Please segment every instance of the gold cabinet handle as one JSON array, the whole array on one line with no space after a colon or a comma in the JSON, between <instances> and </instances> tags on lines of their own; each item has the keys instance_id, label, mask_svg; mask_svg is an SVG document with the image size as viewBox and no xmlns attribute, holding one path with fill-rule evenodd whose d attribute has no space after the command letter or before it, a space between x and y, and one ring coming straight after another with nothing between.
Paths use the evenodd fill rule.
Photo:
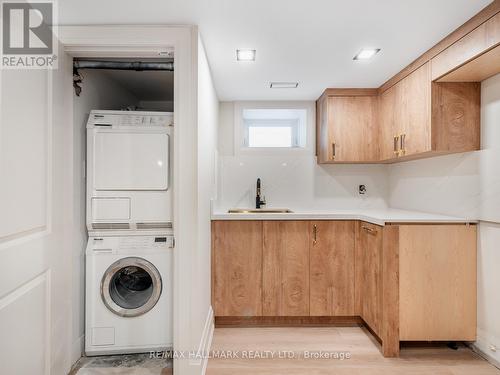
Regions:
<instances>
[{"instance_id":1,"label":"gold cabinet handle","mask_svg":"<svg viewBox=\"0 0 500 375\"><path fill-rule=\"evenodd\" d=\"M313 244L316 244L317 242L317 226L315 223L313 226Z\"/></svg>"},{"instance_id":2,"label":"gold cabinet handle","mask_svg":"<svg viewBox=\"0 0 500 375\"><path fill-rule=\"evenodd\" d=\"M406 150L405 149L405 141L406 135L405 133L400 135L400 150L403 155L404 155Z\"/></svg>"},{"instance_id":3,"label":"gold cabinet handle","mask_svg":"<svg viewBox=\"0 0 500 375\"><path fill-rule=\"evenodd\" d=\"M376 234L377 232L378 231L374 229L366 226L362 226L362 229L372 234Z\"/></svg>"},{"instance_id":4,"label":"gold cabinet handle","mask_svg":"<svg viewBox=\"0 0 500 375\"><path fill-rule=\"evenodd\" d=\"M393 141L393 150L395 155L398 156L399 156L399 152L398 145L400 136L396 135L395 134Z\"/></svg>"}]
</instances>

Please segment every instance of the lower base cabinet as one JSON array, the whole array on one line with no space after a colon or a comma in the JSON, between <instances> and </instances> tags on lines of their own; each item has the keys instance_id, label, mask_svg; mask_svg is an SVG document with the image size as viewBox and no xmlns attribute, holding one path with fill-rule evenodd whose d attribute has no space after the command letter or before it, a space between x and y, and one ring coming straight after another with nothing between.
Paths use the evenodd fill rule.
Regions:
<instances>
[{"instance_id":1,"label":"lower base cabinet","mask_svg":"<svg viewBox=\"0 0 500 375\"><path fill-rule=\"evenodd\" d=\"M358 224L357 233L358 233L356 251L355 287L356 311L376 334L380 336L381 331L382 299L382 278L383 274L382 253L382 240L383 236L382 227L368 223L363 222Z\"/></svg>"},{"instance_id":2,"label":"lower base cabinet","mask_svg":"<svg viewBox=\"0 0 500 375\"><path fill-rule=\"evenodd\" d=\"M355 221L310 221L312 237L309 256L310 262L310 316L356 316L354 302L355 248Z\"/></svg>"},{"instance_id":3,"label":"lower base cabinet","mask_svg":"<svg viewBox=\"0 0 500 375\"><path fill-rule=\"evenodd\" d=\"M476 336L476 226L465 224L404 224L380 226L360 221L237 221L229 220L212 222L212 302L216 318L226 318L233 322L243 321L277 325L302 324L324 322L324 324L355 322L361 319L381 341L383 355L389 357L399 356L400 341L474 341Z\"/></svg>"},{"instance_id":4,"label":"lower base cabinet","mask_svg":"<svg viewBox=\"0 0 500 375\"><path fill-rule=\"evenodd\" d=\"M309 252L310 234L309 221L263 221L263 316L309 316Z\"/></svg>"},{"instance_id":5,"label":"lower base cabinet","mask_svg":"<svg viewBox=\"0 0 500 375\"><path fill-rule=\"evenodd\" d=\"M356 251L356 298L359 315L381 340L383 354L388 357L399 356L400 341L474 341L476 337L476 226L459 224L443 225L389 225L382 227L360 221L358 228L358 245Z\"/></svg>"},{"instance_id":6,"label":"lower base cabinet","mask_svg":"<svg viewBox=\"0 0 500 375\"><path fill-rule=\"evenodd\" d=\"M392 230L396 232L399 247L394 248L399 259L399 335L401 341L476 341L476 290L477 286L476 263L476 226L454 225L433 226L429 225L401 226Z\"/></svg>"},{"instance_id":7,"label":"lower base cabinet","mask_svg":"<svg viewBox=\"0 0 500 375\"><path fill-rule=\"evenodd\" d=\"M212 285L212 304L215 316L262 316L262 273L263 269L262 258L262 221L213 221L212 226L212 263L211 267Z\"/></svg>"}]
</instances>

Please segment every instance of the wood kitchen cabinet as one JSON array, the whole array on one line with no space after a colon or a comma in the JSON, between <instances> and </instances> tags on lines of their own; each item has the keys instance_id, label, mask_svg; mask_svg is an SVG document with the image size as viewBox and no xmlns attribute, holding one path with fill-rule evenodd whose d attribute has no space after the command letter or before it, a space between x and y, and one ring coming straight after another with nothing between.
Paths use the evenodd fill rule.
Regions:
<instances>
[{"instance_id":1,"label":"wood kitchen cabinet","mask_svg":"<svg viewBox=\"0 0 500 375\"><path fill-rule=\"evenodd\" d=\"M469 82L473 81L478 82L488 78L500 72L500 11L487 20L462 38L455 42L451 46L432 58L432 80L455 82Z\"/></svg>"},{"instance_id":2,"label":"wood kitchen cabinet","mask_svg":"<svg viewBox=\"0 0 500 375\"><path fill-rule=\"evenodd\" d=\"M382 92L368 89L327 89L317 103L317 163L361 163L394 162L445 154L478 150L480 146L480 82L431 82L431 63L427 62L393 85Z\"/></svg>"},{"instance_id":3,"label":"wood kitchen cabinet","mask_svg":"<svg viewBox=\"0 0 500 375\"><path fill-rule=\"evenodd\" d=\"M477 276L476 271L476 225L402 225L396 227L398 247L399 279L399 341L475 341L476 337Z\"/></svg>"},{"instance_id":4,"label":"wood kitchen cabinet","mask_svg":"<svg viewBox=\"0 0 500 375\"><path fill-rule=\"evenodd\" d=\"M400 99L401 97L401 85L399 82L379 95L379 126L380 156L380 160L388 160L398 156L399 142L399 136L400 131L398 127L399 119L401 116L399 113L401 109Z\"/></svg>"},{"instance_id":5,"label":"wood kitchen cabinet","mask_svg":"<svg viewBox=\"0 0 500 375\"><path fill-rule=\"evenodd\" d=\"M389 224L381 226L361 221L331 221L327 220L297 221L251 220L245 221L229 220L212 222L212 302L217 322L219 318L227 318L235 324L269 318L273 325L306 324L329 324L342 317L342 324L358 324L362 320L380 339L384 356L390 357L399 356L400 341L474 341L476 333L476 226L467 224Z\"/></svg>"},{"instance_id":6,"label":"wood kitchen cabinet","mask_svg":"<svg viewBox=\"0 0 500 375\"><path fill-rule=\"evenodd\" d=\"M215 316L262 316L262 247L263 225L261 221L213 221L212 226L212 300Z\"/></svg>"},{"instance_id":7,"label":"wood kitchen cabinet","mask_svg":"<svg viewBox=\"0 0 500 375\"><path fill-rule=\"evenodd\" d=\"M480 84L472 82L464 83L441 83L431 82L430 73L430 63L428 62L382 93L379 100L380 110L380 146L382 160L387 161L407 160L422 157L450 153L471 151L479 149L480 124Z\"/></svg>"},{"instance_id":8,"label":"wood kitchen cabinet","mask_svg":"<svg viewBox=\"0 0 500 375\"><path fill-rule=\"evenodd\" d=\"M354 305L354 281L355 269L354 264L355 236L355 221L311 221L309 225L312 236L310 251L310 316L356 316Z\"/></svg>"},{"instance_id":9,"label":"wood kitchen cabinet","mask_svg":"<svg viewBox=\"0 0 500 375\"><path fill-rule=\"evenodd\" d=\"M356 249L356 273L355 277L356 281L356 310L358 313L376 334L380 336L381 331L382 303L382 235L382 227L372 224L364 222L358 223L357 233L358 243Z\"/></svg>"},{"instance_id":10,"label":"wood kitchen cabinet","mask_svg":"<svg viewBox=\"0 0 500 375\"><path fill-rule=\"evenodd\" d=\"M233 316L248 317L253 316L290 317L319 316L323 317L350 316L356 315L354 305L354 279L355 221L320 221L270 220L268 221L214 221L212 225L212 275L213 279L212 298L216 316Z\"/></svg>"},{"instance_id":11,"label":"wood kitchen cabinet","mask_svg":"<svg viewBox=\"0 0 500 375\"><path fill-rule=\"evenodd\" d=\"M379 158L378 125L378 105L377 90L369 89L333 89L325 91L317 103L317 151L318 163L364 163L377 162Z\"/></svg>"},{"instance_id":12,"label":"wood kitchen cabinet","mask_svg":"<svg viewBox=\"0 0 500 375\"><path fill-rule=\"evenodd\" d=\"M397 133L399 134L399 156L407 156L421 154L432 149L431 140L431 89L429 64L425 64L400 82L398 104L396 122Z\"/></svg>"},{"instance_id":13,"label":"wood kitchen cabinet","mask_svg":"<svg viewBox=\"0 0 500 375\"><path fill-rule=\"evenodd\" d=\"M382 341L382 350L385 357L399 356L399 346L401 341L474 341L476 332L476 225L450 224L437 225L427 224L412 224L379 226L363 222L359 222L356 251L356 307L362 319Z\"/></svg>"},{"instance_id":14,"label":"wood kitchen cabinet","mask_svg":"<svg viewBox=\"0 0 500 375\"><path fill-rule=\"evenodd\" d=\"M380 95L379 103L380 107L380 138L381 160L389 160L403 156L420 154L431 150L431 144L430 123L431 119L430 112L431 84L429 76L429 65L424 65L404 79L398 82Z\"/></svg>"},{"instance_id":15,"label":"wood kitchen cabinet","mask_svg":"<svg viewBox=\"0 0 500 375\"><path fill-rule=\"evenodd\" d=\"M309 316L309 258L310 236L310 226L308 221L263 221L263 316Z\"/></svg>"}]
</instances>

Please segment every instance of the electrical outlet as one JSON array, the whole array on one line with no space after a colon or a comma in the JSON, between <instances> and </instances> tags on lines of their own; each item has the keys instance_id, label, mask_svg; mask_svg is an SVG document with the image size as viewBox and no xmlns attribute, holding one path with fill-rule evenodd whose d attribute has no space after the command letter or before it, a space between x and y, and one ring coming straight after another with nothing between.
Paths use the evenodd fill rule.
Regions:
<instances>
[{"instance_id":1,"label":"electrical outlet","mask_svg":"<svg viewBox=\"0 0 500 375\"><path fill-rule=\"evenodd\" d=\"M358 190L359 194L361 195L365 195L367 191L366 190L366 186L364 185L359 185Z\"/></svg>"}]
</instances>

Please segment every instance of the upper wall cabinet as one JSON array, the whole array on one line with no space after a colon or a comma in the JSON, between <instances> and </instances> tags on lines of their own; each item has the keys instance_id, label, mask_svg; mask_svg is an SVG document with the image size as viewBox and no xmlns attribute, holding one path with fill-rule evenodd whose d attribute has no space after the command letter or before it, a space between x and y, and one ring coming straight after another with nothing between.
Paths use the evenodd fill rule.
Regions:
<instances>
[{"instance_id":1,"label":"upper wall cabinet","mask_svg":"<svg viewBox=\"0 0 500 375\"><path fill-rule=\"evenodd\" d=\"M431 147L431 130L430 126L431 120L430 110L431 86L428 65L426 64L381 94L379 99L380 111L380 138L381 160L388 160L406 155L414 155L429 151Z\"/></svg>"},{"instance_id":2,"label":"upper wall cabinet","mask_svg":"<svg viewBox=\"0 0 500 375\"><path fill-rule=\"evenodd\" d=\"M378 119L377 90L369 89L327 89L317 102L317 155L319 163L363 163L377 162L379 158L378 129L377 124Z\"/></svg>"},{"instance_id":3,"label":"upper wall cabinet","mask_svg":"<svg viewBox=\"0 0 500 375\"><path fill-rule=\"evenodd\" d=\"M472 82L466 83L440 83L432 82L430 76L430 63L426 63L380 95L380 138L381 160L390 162L400 160L405 160L442 154L478 150L480 141L480 84Z\"/></svg>"},{"instance_id":4,"label":"upper wall cabinet","mask_svg":"<svg viewBox=\"0 0 500 375\"><path fill-rule=\"evenodd\" d=\"M478 82L488 78L500 72L500 12L488 20L440 53L431 60L432 64L432 80L437 80L441 82Z\"/></svg>"},{"instance_id":5,"label":"upper wall cabinet","mask_svg":"<svg viewBox=\"0 0 500 375\"><path fill-rule=\"evenodd\" d=\"M353 90L327 89L317 103L317 153L318 163L359 163L394 162L420 158L443 154L478 150L480 145L480 84L473 82L431 82L431 64L428 62L380 94L374 95L375 90L351 89Z\"/></svg>"}]
</instances>

